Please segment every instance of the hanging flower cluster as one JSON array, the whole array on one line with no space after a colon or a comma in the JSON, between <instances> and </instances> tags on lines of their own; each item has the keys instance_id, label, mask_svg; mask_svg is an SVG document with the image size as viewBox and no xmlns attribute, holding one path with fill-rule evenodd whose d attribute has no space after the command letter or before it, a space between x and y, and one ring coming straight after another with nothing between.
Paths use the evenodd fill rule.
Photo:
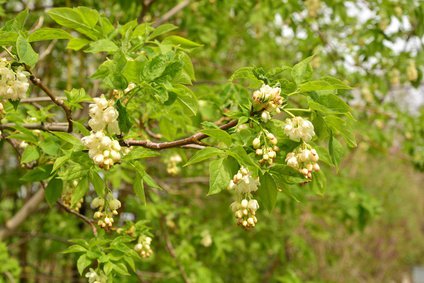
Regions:
<instances>
[{"instance_id":1,"label":"hanging flower cluster","mask_svg":"<svg viewBox=\"0 0 424 283\"><path fill-rule=\"evenodd\" d=\"M178 163L182 163L182 159L180 155L179 154L175 154L171 156L167 162L167 173L174 176L180 173L181 169L182 168L178 167Z\"/></svg>"},{"instance_id":2,"label":"hanging flower cluster","mask_svg":"<svg viewBox=\"0 0 424 283\"><path fill-rule=\"evenodd\" d=\"M249 171L245 168L241 167L237 174L233 178L230 182L228 189L236 191L236 200L230 206L235 215L237 220L237 224L245 228L252 228L256 225L257 221L256 215L256 211L259 207L258 201L252 198L252 193L258 190L259 180L252 177Z\"/></svg>"},{"instance_id":3,"label":"hanging flower cluster","mask_svg":"<svg viewBox=\"0 0 424 283\"><path fill-rule=\"evenodd\" d=\"M270 120L272 114L280 113L281 112L280 108L283 103L283 99L280 94L282 90L278 87L273 87L264 84L261 88L253 93L253 101L255 109L262 111L261 115L261 119L265 122Z\"/></svg>"},{"instance_id":4,"label":"hanging flower cluster","mask_svg":"<svg viewBox=\"0 0 424 283\"><path fill-rule=\"evenodd\" d=\"M277 154L276 153L280 150L278 146L277 145L277 139L272 133L268 132L267 131L262 140L261 138L262 134L255 138L252 143L253 147L255 150L256 155L260 156L263 158L259 161L261 165L262 164L268 163L266 164L272 165L275 159Z\"/></svg>"},{"instance_id":5,"label":"hanging flower cluster","mask_svg":"<svg viewBox=\"0 0 424 283\"><path fill-rule=\"evenodd\" d=\"M94 198L91 203L91 209L98 209L94 214L94 218L98 219L98 225L103 228L109 228L113 226L114 221L113 216L118 214L117 210L121 207L121 203L118 199L114 198L112 194L109 193L105 198L99 197Z\"/></svg>"},{"instance_id":6,"label":"hanging flower cluster","mask_svg":"<svg viewBox=\"0 0 424 283\"><path fill-rule=\"evenodd\" d=\"M318 16L319 10L321 5L320 0L306 0L305 3L308 12L308 16L312 18L316 18Z\"/></svg>"},{"instance_id":7,"label":"hanging flower cluster","mask_svg":"<svg viewBox=\"0 0 424 283\"><path fill-rule=\"evenodd\" d=\"M113 165L121 160L121 147L118 141L111 138L105 135L103 131L98 132L93 132L88 136L82 137L82 142L89 150L89 155L98 166L106 170L110 169Z\"/></svg>"},{"instance_id":8,"label":"hanging flower cluster","mask_svg":"<svg viewBox=\"0 0 424 283\"><path fill-rule=\"evenodd\" d=\"M85 276L88 280L89 283L106 283L108 278L104 272L102 271L98 271L96 272L92 267L91 269L90 267L89 272L86 273Z\"/></svg>"},{"instance_id":9,"label":"hanging flower cluster","mask_svg":"<svg viewBox=\"0 0 424 283\"><path fill-rule=\"evenodd\" d=\"M112 135L120 133L119 127L117 119L119 114L113 105L113 100L108 100L103 96L94 99L94 103L89 105L89 114L91 118L88 123L93 130L90 135L82 138L82 142L89 150L89 155L98 166L106 170L110 169L113 165L121 160L121 147L118 142L106 134Z\"/></svg>"},{"instance_id":10,"label":"hanging flower cluster","mask_svg":"<svg viewBox=\"0 0 424 283\"><path fill-rule=\"evenodd\" d=\"M312 179L312 172L316 172L320 170L318 163L319 158L318 154L315 149L311 148L308 144L303 144L292 152L288 153L285 160L288 166L294 168L304 175L305 178Z\"/></svg>"},{"instance_id":11,"label":"hanging flower cluster","mask_svg":"<svg viewBox=\"0 0 424 283\"><path fill-rule=\"evenodd\" d=\"M93 99L95 103L89 105L89 114L91 118L88 123L92 130L96 132L102 131L106 129L110 134L119 134L120 132L118 122L118 118L119 114L113 104L115 103L111 100L107 100L103 94L101 97L97 97Z\"/></svg>"},{"instance_id":12,"label":"hanging flower cluster","mask_svg":"<svg viewBox=\"0 0 424 283\"><path fill-rule=\"evenodd\" d=\"M297 141L302 140L305 142L309 142L315 135L314 128L313 124L309 121L299 116L296 116L298 117L289 118L285 120L286 124L284 128L284 131L287 136L292 140Z\"/></svg>"},{"instance_id":13,"label":"hanging flower cluster","mask_svg":"<svg viewBox=\"0 0 424 283\"><path fill-rule=\"evenodd\" d=\"M18 67L15 72L11 67L11 63L6 59L1 57L0 62L0 99L6 99L17 100L22 99L25 95L29 87L28 77L30 73L24 71L22 67Z\"/></svg>"},{"instance_id":14,"label":"hanging flower cluster","mask_svg":"<svg viewBox=\"0 0 424 283\"><path fill-rule=\"evenodd\" d=\"M79 200L73 206L72 203L72 196L78 184L78 180L74 180L65 186L64 185L64 189L62 193L61 200L63 204L72 210L77 211L77 213L80 209L82 205L84 199L82 198Z\"/></svg>"},{"instance_id":15,"label":"hanging flower cluster","mask_svg":"<svg viewBox=\"0 0 424 283\"><path fill-rule=\"evenodd\" d=\"M147 236L142 235L138 238L138 242L134 247L134 249L141 257L146 258L150 257L153 253L153 251L150 246L152 241L152 238Z\"/></svg>"}]
</instances>

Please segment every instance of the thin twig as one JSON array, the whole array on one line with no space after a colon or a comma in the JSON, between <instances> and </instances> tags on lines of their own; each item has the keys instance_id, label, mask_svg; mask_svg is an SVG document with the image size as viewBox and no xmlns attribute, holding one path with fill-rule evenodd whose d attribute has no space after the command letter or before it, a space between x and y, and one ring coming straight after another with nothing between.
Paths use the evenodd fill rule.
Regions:
<instances>
[{"instance_id":1,"label":"thin twig","mask_svg":"<svg viewBox=\"0 0 424 283\"><path fill-rule=\"evenodd\" d=\"M35 130L52 131L63 132L67 132L68 128L68 124L66 123L48 123L44 124L32 123L34 124L29 123L25 124L19 125L27 129ZM12 129L17 126L15 123L6 123L4 124L0 124L0 130L7 129Z\"/></svg>"},{"instance_id":2,"label":"thin twig","mask_svg":"<svg viewBox=\"0 0 424 283\"><path fill-rule=\"evenodd\" d=\"M51 98L47 96L43 96L41 97L35 97L25 98L20 100L20 103L33 103L46 102L50 102L51 100ZM67 100L67 98L65 97L57 97L57 99L62 100Z\"/></svg>"},{"instance_id":3,"label":"thin twig","mask_svg":"<svg viewBox=\"0 0 424 283\"><path fill-rule=\"evenodd\" d=\"M76 211L71 209L58 200L56 203L67 212L76 216L91 226L92 230L94 235L97 236L97 229L95 225L93 220L81 214Z\"/></svg>"},{"instance_id":4,"label":"thin twig","mask_svg":"<svg viewBox=\"0 0 424 283\"><path fill-rule=\"evenodd\" d=\"M64 102L64 101L55 96L49 88L43 84L41 80L34 75L31 71L28 66L26 66L26 70L30 73L30 79L33 84L41 89L45 93L49 96L53 103L57 105L62 108L65 113L66 118L68 122L68 127L67 132L70 132L69 133L73 131L73 127L72 114L71 110Z\"/></svg>"}]
</instances>

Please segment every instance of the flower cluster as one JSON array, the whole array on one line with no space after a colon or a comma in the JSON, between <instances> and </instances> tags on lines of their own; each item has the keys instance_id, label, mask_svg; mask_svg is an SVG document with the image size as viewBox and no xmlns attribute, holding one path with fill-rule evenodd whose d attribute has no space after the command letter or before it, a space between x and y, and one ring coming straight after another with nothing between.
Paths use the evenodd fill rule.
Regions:
<instances>
[{"instance_id":1,"label":"flower cluster","mask_svg":"<svg viewBox=\"0 0 424 283\"><path fill-rule=\"evenodd\" d=\"M3 117L5 113L3 104L0 102L0 118L2 118Z\"/></svg>"},{"instance_id":2,"label":"flower cluster","mask_svg":"<svg viewBox=\"0 0 424 283\"><path fill-rule=\"evenodd\" d=\"M305 178L312 179L312 172L316 172L320 170L318 163L319 157L315 149L312 148L308 145L304 144L293 152L289 152L286 157L285 161L286 161L287 165L297 170L305 176Z\"/></svg>"},{"instance_id":3,"label":"flower cluster","mask_svg":"<svg viewBox=\"0 0 424 283\"><path fill-rule=\"evenodd\" d=\"M70 183L66 183L68 184L64 187L64 189L62 193L61 200L63 204L72 210L78 212L80 209L84 200L82 197L80 200L79 200L73 205L72 206L72 200L71 202L72 196L78 184L78 180L74 180Z\"/></svg>"},{"instance_id":4,"label":"flower cluster","mask_svg":"<svg viewBox=\"0 0 424 283\"><path fill-rule=\"evenodd\" d=\"M114 221L113 216L118 214L117 210L121 207L121 203L118 199L114 198L112 194L108 194L105 198L99 197L94 198L91 203L91 209L98 209L94 214L94 218L98 219L98 225L103 228L108 228L112 227Z\"/></svg>"},{"instance_id":5,"label":"flower cluster","mask_svg":"<svg viewBox=\"0 0 424 283\"><path fill-rule=\"evenodd\" d=\"M237 224L245 228L252 228L257 224L257 219L255 215L256 211L259 207L257 200L252 198L252 192L258 191L259 180L252 177L249 171L245 168L241 167L237 174L233 178L230 182L228 189L236 191L236 201L231 204L230 206L237 220Z\"/></svg>"},{"instance_id":6,"label":"flower cluster","mask_svg":"<svg viewBox=\"0 0 424 283\"><path fill-rule=\"evenodd\" d=\"M85 276L88 280L89 283L106 283L107 281L107 277L103 271L99 271L97 272L91 268L90 268L89 272L86 273Z\"/></svg>"},{"instance_id":7,"label":"flower cluster","mask_svg":"<svg viewBox=\"0 0 424 283\"><path fill-rule=\"evenodd\" d=\"M415 61L411 60L408 65L407 70L407 74L408 80L412 82L417 80L418 78L418 72L415 63Z\"/></svg>"},{"instance_id":8,"label":"flower cluster","mask_svg":"<svg viewBox=\"0 0 424 283\"><path fill-rule=\"evenodd\" d=\"M29 73L25 71L20 67L18 67L15 72L11 67L10 62L4 58L0 58L0 98L15 100L22 99L25 95L29 87L28 77Z\"/></svg>"},{"instance_id":9,"label":"flower cluster","mask_svg":"<svg viewBox=\"0 0 424 283\"><path fill-rule=\"evenodd\" d=\"M111 168L114 164L120 161L121 157L121 152L120 154L121 147L118 141L112 139L104 134L101 130L100 132L93 132L88 136L82 137L82 142L89 150L89 155L98 166L107 170Z\"/></svg>"},{"instance_id":10,"label":"flower cluster","mask_svg":"<svg viewBox=\"0 0 424 283\"><path fill-rule=\"evenodd\" d=\"M173 176L179 174L179 172L182 170L180 169L182 168L178 167L178 163L182 162L182 159L180 155L179 154L175 154L170 157L167 163L167 170L168 174L173 175Z\"/></svg>"},{"instance_id":11,"label":"flower cluster","mask_svg":"<svg viewBox=\"0 0 424 283\"><path fill-rule=\"evenodd\" d=\"M209 230L203 230L201 234L202 239L201 240L201 244L205 247L209 247L211 246L213 241L212 238L211 234L210 234Z\"/></svg>"},{"instance_id":12,"label":"flower cluster","mask_svg":"<svg viewBox=\"0 0 424 283\"><path fill-rule=\"evenodd\" d=\"M254 228L257 222L256 214L256 210L259 209L259 205L257 201L258 200L253 199L247 200L249 199L243 199L240 201L236 201L232 203L230 207L234 213L237 220L237 224L245 228Z\"/></svg>"},{"instance_id":13,"label":"flower cluster","mask_svg":"<svg viewBox=\"0 0 424 283\"><path fill-rule=\"evenodd\" d=\"M299 116L296 116L298 117L289 118L285 120L286 124L284 128L284 131L287 136L292 140L297 141L302 140L305 142L309 142L315 135L314 128L313 124L309 121Z\"/></svg>"},{"instance_id":14,"label":"flower cluster","mask_svg":"<svg viewBox=\"0 0 424 283\"><path fill-rule=\"evenodd\" d=\"M280 108L283 103L283 99L280 94L282 90L278 87L273 87L264 84L261 88L253 93L253 101L255 109L262 111L261 115L261 119L265 122L271 119L271 114L279 113L281 112Z\"/></svg>"},{"instance_id":15,"label":"flower cluster","mask_svg":"<svg viewBox=\"0 0 424 283\"><path fill-rule=\"evenodd\" d=\"M261 135L260 135L254 139L252 143L253 147L256 151L256 155L261 156L262 158L259 162L262 164L267 163L270 165L272 165L276 157L276 153L279 151L279 147L277 145L277 138L271 133L267 132L264 139L262 141L261 139Z\"/></svg>"},{"instance_id":16,"label":"flower cluster","mask_svg":"<svg viewBox=\"0 0 424 283\"><path fill-rule=\"evenodd\" d=\"M146 236L143 235L138 238L138 242L134 247L134 249L141 257L146 258L150 257L153 253L153 251L150 246L153 238Z\"/></svg>"},{"instance_id":17,"label":"flower cluster","mask_svg":"<svg viewBox=\"0 0 424 283\"><path fill-rule=\"evenodd\" d=\"M89 114L91 118L88 123L92 130L97 132L102 131L106 129L110 134L119 134L120 130L119 131L118 118L119 114L113 105L114 102L112 100L108 100L102 95L101 97L97 97L93 99L95 103L89 105Z\"/></svg>"},{"instance_id":18,"label":"flower cluster","mask_svg":"<svg viewBox=\"0 0 424 283\"><path fill-rule=\"evenodd\" d=\"M394 68L390 73L390 82L393 87L395 87L399 86L400 82L400 73L398 69Z\"/></svg>"}]
</instances>

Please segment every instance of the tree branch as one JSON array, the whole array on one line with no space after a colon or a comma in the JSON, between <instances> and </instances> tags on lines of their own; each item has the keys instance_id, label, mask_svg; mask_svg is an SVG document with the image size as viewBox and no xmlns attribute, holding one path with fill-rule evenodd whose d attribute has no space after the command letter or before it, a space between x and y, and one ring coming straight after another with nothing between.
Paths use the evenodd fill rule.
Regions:
<instances>
[{"instance_id":1,"label":"tree branch","mask_svg":"<svg viewBox=\"0 0 424 283\"><path fill-rule=\"evenodd\" d=\"M55 202L63 209L67 212L74 215L79 218L83 221L90 225L94 235L97 236L97 229L95 225L93 220L71 209L59 201Z\"/></svg>"},{"instance_id":2,"label":"tree branch","mask_svg":"<svg viewBox=\"0 0 424 283\"><path fill-rule=\"evenodd\" d=\"M68 127L67 132L70 132L69 133L73 131L73 126L71 109L66 105L65 105L63 100L56 97L48 87L43 84L41 80L34 75L31 71L28 66L26 66L26 70L30 73L30 81L36 86L40 88L43 92L47 94L52 101L54 103L58 106L62 108L65 114L66 118L68 122Z\"/></svg>"},{"instance_id":3,"label":"tree branch","mask_svg":"<svg viewBox=\"0 0 424 283\"><path fill-rule=\"evenodd\" d=\"M7 221L4 228L0 230L0 241L6 238L12 234L25 220L25 219L35 211L40 203L44 200L44 190L40 189L26 202L23 206L12 218Z\"/></svg>"},{"instance_id":4,"label":"tree branch","mask_svg":"<svg viewBox=\"0 0 424 283\"><path fill-rule=\"evenodd\" d=\"M121 144L127 146L141 146L147 148L160 150L170 148L184 146L192 144L199 144L201 140L202 140L210 136L200 132L186 138L181 139L169 142L153 142L146 140L130 140L122 141ZM219 127L220 129L225 130L229 129L237 125L238 120L233 120Z\"/></svg>"},{"instance_id":5,"label":"tree branch","mask_svg":"<svg viewBox=\"0 0 424 283\"><path fill-rule=\"evenodd\" d=\"M19 125L27 129L35 130L52 131L63 132L67 132L68 130L68 124L66 123L51 123L41 124L27 123L29 124L25 124ZM17 125L14 123L6 123L4 124L0 124L0 130L7 129L12 129Z\"/></svg>"},{"instance_id":6,"label":"tree branch","mask_svg":"<svg viewBox=\"0 0 424 283\"><path fill-rule=\"evenodd\" d=\"M190 4L190 0L184 0L175 6L170 10L166 13L159 19L155 22L153 23L153 27L156 27L167 21L172 17L183 9Z\"/></svg>"}]
</instances>

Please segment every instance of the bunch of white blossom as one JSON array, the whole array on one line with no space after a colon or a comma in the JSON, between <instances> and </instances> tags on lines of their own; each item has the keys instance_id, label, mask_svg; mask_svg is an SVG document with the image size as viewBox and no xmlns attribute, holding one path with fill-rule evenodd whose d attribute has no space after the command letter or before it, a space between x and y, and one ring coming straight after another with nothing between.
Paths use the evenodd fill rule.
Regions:
<instances>
[{"instance_id":1,"label":"bunch of white blossom","mask_svg":"<svg viewBox=\"0 0 424 283\"><path fill-rule=\"evenodd\" d=\"M272 133L268 132L267 132L264 139L262 141L261 139L261 135L260 135L253 140L252 144L256 154L257 155L261 156L262 158L259 162L262 164L267 163L270 165L272 165L276 157L278 150L279 152L279 148L277 145L277 139Z\"/></svg>"},{"instance_id":2,"label":"bunch of white blossom","mask_svg":"<svg viewBox=\"0 0 424 283\"><path fill-rule=\"evenodd\" d=\"M305 142L309 142L315 135L314 128L313 124L309 121L299 116L297 117L289 118L285 120L286 126L285 124L284 130L285 134L292 140L297 141L302 140Z\"/></svg>"},{"instance_id":3,"label":"bunch of white blossom","mask_svg":"<svg viewBox=\"0 0 424 283\"><path fill-rule=\"evenodd\" d=\"M287 165L297 170L305 176L305 178L312 179L312 172L316 172L320 170L318 163L319 158L318 154L315 149L311 148L305 144L298 148L294 151L288 153L285 160Z\"/></svg>"},{"instance_id":4,"label":"bunch of white blossom","mask_svg":"<svg viewBox=\"0 0 424 283\"><path fill-rule=\"evenodd\" d=\"M153 238L146 236L143 235L138 238L138 242L134 247L134 249L141 257L146 258L150 257L153 253L153 251L150 246Z\"/></svg>"},{"instance_id":5,"label":"bunch of white blossom","mask_svg":"<svg viewBox=\"0 0 424 283\"><path fill-rule=\"evenodd\" d=\"M97 132L105 130L111 134L119 134L120 130L119 131L118 118L119 114L113 104L115 103L111 100L107 100L102 94L101 97L97 97L93 99L95 103L89 105L89 115L91 118L88 123L92 130Z\"/></svg>"},{"instance_id":6,"label":"bunch of white blossom","mask_svg":"<svg viewBox=\"0 0 424 283\"><path fill-rule=\"evenodd\" d=\"M118 214L117 210L121 207L121 203L118 199L114 198L112 194L108 194L105 198L99 197L94 198L91 203L91 209L98 209L94 214L94 218L98 219L98 225L103 228L108 228L113 226L114 221L113 216Z\"/></svg>"},{"instance_id":7,"label":"bunch of white blossom","mask_svg":"<svg viewBox=\"0 0 424 283\"><path fill-rule=\"evenodd\" d=\"M88 280L89 283L106 283L107 281L107 276L103 273L105 272L100 271L96 272L94 269L90 268L89 270L90 271L86 273L85 276Z\"/></svg>"},{"instance_id":8,"label":"bunch of white blossom","mask_svg":"<svg viewBox=\"0 0 424 283\"><path fill-rule=\"evenodd\" d=\"M107 170L111 168L114 164L120 161L121 157L121 152L120 154L121 147L118 141L111 138L105 135L101 130L100 132L93 132L88 136L86 136L81 139L83 144L89 149L89 155L98 166Z\"/></svg>"},{"instance_id":9,"label":"bunch of white blossom","mask_svg":"<svg viewBox=\"0 0 424 283\"><path fill-rule=\"evenodd\" d=\"M236 193L236 197L237 201L233 202L230 206L237 220L237 224L245 228L252 228L257 224L257 219L255 215L256 211L259 207L257 200L252 198L252 192L258 191L259 180L252 177L251 173L245 168L241 167L239 171L235 174L228 187L229 190L234 190Z\"/></svg>"},{"instance_id":10,"label":"bunch of white blossom","mask_svg":"<svg viewBox=\"0 0 424 283\"><path fill-rule=\"evenodd\" d=\"M25 95L29 87L28 77L30 73L24 71L22 67L18 67L15 72L11 67L11 63L4 58L0 58L0 98L6 99L17 100L22 99Z\"/></svg>"},{"instance_id":11,"label":"bunch of white blossom","mask_svg":"<svg viewBox=\"0 0 424 283\"><path fill-rule=\"evenodd\" d=\"M256 212L259 208L259 204L258 204L257 200L253 199L247 200L249 199L243 199L240 201L236 201L232 203L230 207L234 213L237 220L237 224L245 228L251 228L255 227L256 223L257 223Z\"/></svg>"},{"instance_id":12,"label":"bunch of white blossom","mask_svg":"<svg viewBox=\"0 0 424 283\"><path fill-rule=\"evenodd\" d=\"M262 111L261 115L261 119L265 122L271 119L271 115L277 113L281 112L280 108L283 103L283 99L280 94L282 90L278 87L273 87L264 84L259 90L254 91L253 96L253 101L255 109Z\"/></svg>"},{"instance_id":13,"label":"bunch of white blossom","mask_svg":"<svg viewBox=\"0 0 424 283\"><path fill-rule=\"evenodd\" d=\"M167 162L167 170L168 174L173 175L177 175L181 170L180 166L179 168L177 164L182 162L182 159L180 155L179 154L175 154L171 156Z\"/></svg>"}]
</instances>

